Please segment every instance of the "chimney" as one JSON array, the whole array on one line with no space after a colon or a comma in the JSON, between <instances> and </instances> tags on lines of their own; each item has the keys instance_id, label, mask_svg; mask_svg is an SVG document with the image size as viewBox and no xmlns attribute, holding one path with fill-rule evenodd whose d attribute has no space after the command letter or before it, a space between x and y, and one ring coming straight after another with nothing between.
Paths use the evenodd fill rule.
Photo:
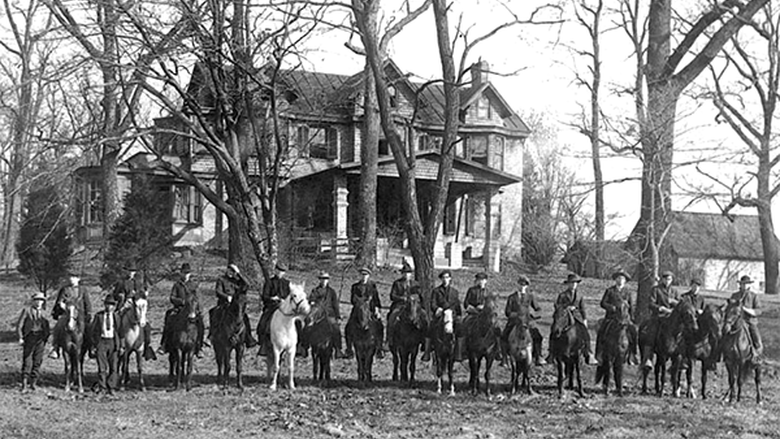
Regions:
<instances>
[{"instance_id":1,"label":"chimney","mask_svg":"<svg viewBox=\"0 0 780 439\"><path fill-rule=\"evenodd\" d=\"M490 68L488 62L481 59L475 63L471 67L472 87L476 88L488 82L488 76Z\"/></svg>"}]
</instances>

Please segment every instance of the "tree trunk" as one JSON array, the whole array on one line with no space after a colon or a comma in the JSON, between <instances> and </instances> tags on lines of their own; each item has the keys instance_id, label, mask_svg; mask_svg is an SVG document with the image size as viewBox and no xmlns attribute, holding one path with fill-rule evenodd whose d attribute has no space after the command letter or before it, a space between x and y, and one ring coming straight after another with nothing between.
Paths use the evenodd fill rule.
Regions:
<instances>
[{"instance_id":1,"label":"tree trunk","mask_svg":"<svg viewBox=\"0 0 780 439\"><path fill-rule=\"evenodd\" d=\"M104 243L111 232L111 228L121 213L121 204L118 183L118 161L119 149L105 145L101 160L102 197L104 217L103 218L103 231Z\"/></svg>"},{"instance_id":2,"label":"tree trunk","mask_svg":"<svg viewBox=\"0 0 780 439\"><path fill-rule=\"evenodd\" d=\"M0 255L0 264L4 267L9 267L16 259L15 245L18 235L24 195L21 187L18 186L19 178L14 175L8 175L8 180L3 186L4 208L2 214L2 230L0 233L0 242L2 242L2 247Z\"/></svg>"},{"instance_id":3,"label":"tree trunk","mask_svg":"<svg viewBox=\"0 0 780 439\"><path fill-rule=\"evenodd\" d=\"M114 223L121 213L121 202L118 187L118 160L121 149L119 123L119 64L118 45L116 31L118 16L114 0L101 0L98 7L102 9L102 20L100 20L101 34L103 41L103 58L99 60L103 80L102 113L102 134L101 157L103 216L103 238L107 238Z\"/></svg>"},{"instance_id":4,"label":"tree trunk","mask_svg":"<svg viewBox=\"0 0 780 439\"><path fill-rule=\"evenodd\" d=\"M765 278L765 293L773 295L778 294L778 285L780 253L776 238L771 206L772 200L770 185L771 172L770 155L771 148L768 139L772 136L768 136L766 142L763 142L762 149L765 153L759 156L759 167L757 175L757 206L760 234L764 258Z\"/></svg>"},{"instance_id":5,"label":"tree trunk","mask_svg":"<svg viewBox=\"0 0 780 439\"><path fill-rule=\"evenodd\" d=\"M360 153L361 164L360 191L358 210L360 229L360 243L358 257L358 264L372 268L376 266L377 232L377 223L376 218L377 206L376 202L378 163L378 148L380 129L380 125L375 81L367 61L364 71L365 80L364 119L364 129ZM370 15L369 19L376 20L376 15ZM371 26L376 29L376 22Z\"/></svg>"}]
</instances>

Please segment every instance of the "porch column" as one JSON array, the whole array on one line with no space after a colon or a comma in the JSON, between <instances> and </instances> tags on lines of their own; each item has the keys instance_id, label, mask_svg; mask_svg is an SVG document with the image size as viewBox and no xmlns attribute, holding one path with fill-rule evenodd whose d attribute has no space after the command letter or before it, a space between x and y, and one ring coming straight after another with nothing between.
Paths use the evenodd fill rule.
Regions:
<instances>
[{"instance_id":1,"label":"porch column","mask_svg":"<svg viewBox=\"0 0 780 439\"><path fill-rule=\"evenodd\" d=\"M336 175L334 178L334 191L333 195L334 203L334 240L333 244L334 256L337 259L341 259L348 254L349 250L348 233L348 205L349 207L348 196L347 179L346 175Z\"/></svg>"},{"instance_id":2,"label":"porch column","mask_svg":"<svg viewBox=\"0 0 780 439\"><path fill-rule=\"evenodd\" d=\"M483 262L486 270L491 271L498 272L500 268L500 265L497 259L499 256L498 249L494 249L493 241L493 237L492 204L493 197L497 192L493 189L489 189L485 194L485 245L483 253Z\"/></svg>"}]
</instances>

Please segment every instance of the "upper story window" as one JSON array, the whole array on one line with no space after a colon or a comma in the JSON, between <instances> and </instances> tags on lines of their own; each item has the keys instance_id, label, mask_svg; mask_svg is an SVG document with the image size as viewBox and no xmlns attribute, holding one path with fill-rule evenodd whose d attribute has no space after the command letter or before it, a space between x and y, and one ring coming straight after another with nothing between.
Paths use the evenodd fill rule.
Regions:
<instances>
[{"instance_id":1,"label":"upper story window","mask_svg":"<svg viewBox=\"0 0 780 439\"><path fill-rule=\"evenodd\" d=\"M418 151L439 151L441 146L442 138L439 136L435 136L423 133L418 136L418 148L417 146Z\"/></svg>"},{"instance_id":2,"label":"upper story window","mask_svg":"<svg viewBox=\"0 0 780 439\"><path fill-rule=\"evenodd\" d=\"M482 164L488 166L488 140L487 136L473 136L468 138L468 159Z\"/></svg>"},{"instance_id":3,"label":"upper story window","mask_svg":"<svg viewBox=\"0 0 780 439\"><path fill-rule=\"evenodd\" d=\"M202 224L202 195L195 187L187 185L177 185L173 187L174 197L173 218L176 223L194 224L198 225Z\"/></svg>"},{"instance_id":4,"label":"upper story window","mask_svg":"<svg viewBox=\"0 0 780 439\"><path fill-rule=\"evenodd\" d=\"M476 102L476 118L486 120L491 119L492 115L490 103L489 99L483 95Z\"/></svg>"},{"instance_id":5,"label":"upper story window","mask_svg":"<svg viewBox=\"0 0 780 439\"><path fill-rule=\"evenodd\" d=\"M490 166L495 169L502 170L504 169L504 165L505 149L506 142L504 137L495 135L491 137L491 155Z\"/></svg>"},{"instance_id":6,"label":"upper story window","mask_svg":"<svg viewBox=\"0 0 780 439\"><path fill-rule=\"evenodd\" d=\"M338 152L338 132L335 128L326 126L318 126L300 125L297 129L297 146L304 156L323 159L336 159Z\"/></svg>"},{"instance_id":7,"label":"upper story window","mask_svg":"<svg viewBox=\"0 0 780 439\"><path fill-rule=\"evenodd\" d=\"M454 235L457 230L457 215L458 217L457 203L453 202L445 207L443 224L444 228L444 235Z\"/></svg>"},{"instance_id":8,"label":"upper story window","mask_svg":"<svg viewBox=\"0 0 780 439\"><path fill-rule=\"evenodd\" d=\"M102 192L99 180L93 180L88 182L84 182L81 187L81 192L80 196L81 204L81 224L84 225L102 223L103 218L102 199Z\"/></svg>"}]
</instances>

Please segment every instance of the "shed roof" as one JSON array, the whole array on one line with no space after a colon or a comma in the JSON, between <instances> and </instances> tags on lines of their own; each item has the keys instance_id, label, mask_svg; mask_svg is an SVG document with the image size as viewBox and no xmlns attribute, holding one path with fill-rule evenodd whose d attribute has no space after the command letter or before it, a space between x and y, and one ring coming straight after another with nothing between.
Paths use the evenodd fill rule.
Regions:
<instances>
[{"instance_id":1,"label":"shed roof","mask_svg":"<svg viewBox=\"0 0 780 439\"><path fill-rule=\"evenodd\" d=\"M672 247L679 257L706 259L741 260L763 260L763 251L760 234L758 217L750 215L732 215L728 217L721 214L686 212L675 212L669 235ZM775 245L779 244L775 236Z\"/></svg>"}]
</instances>

